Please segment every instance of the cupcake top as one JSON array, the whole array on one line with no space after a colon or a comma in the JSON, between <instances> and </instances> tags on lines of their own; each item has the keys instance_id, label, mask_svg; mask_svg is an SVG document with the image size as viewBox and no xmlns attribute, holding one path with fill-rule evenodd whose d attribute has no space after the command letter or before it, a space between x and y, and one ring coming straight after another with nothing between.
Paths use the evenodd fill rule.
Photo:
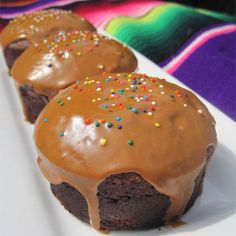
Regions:
<instances>
[{"instance_id":1,"label":"cupcake top","mask_svg":"<svg viewBox=\"0 0 236 236\"><path fill-rule=\"evenodd\" d=\"M194 94L187 90L164 80L154 78L141 74L131 73L133 74L110 74L87 78L83 81L79 81L59 94L48 104L40 115L36 123L34 136L39 155L39 164L42 171L51 183L58 184L66 181L76 188L84 195L88 202L90 218L94 226L98 228L99 222L98 204L96 200L97 187L104 179L112 174L127 172L136 172L149 182L160 192L170 197L172 202L165 220L170 220L182 214L192 193L194 181L203 167L206 163L206 150L209 145L216 147L215 121L205 106Z\"/></svg>"},{"instance_id":2,"label":"cupcake top","mask_svg":"<svg viewBox=\"0 0 236 236\"><path fill-rule=\"evenodd\" d=\"M26 14L13 19L3 31L0 36L0 44L4 47L13 42L19 39L26 38L32 42L36 42L47 36L52 33L55 33L61 30L66 30L64 31L73 30L83 30L96 31L93 25L82 17L74 14L70 11L55 9L49 9L51 10L38 11L30 14Z\"/></svg>"},{"instance_id":3,"label":"cupcake top","mask_svg":"<svg viewBox=\"0 0 236 236\"><path fill-rule=\"evenodd\" d=\"M107 72L130 72L134 71L137 65L137 61L134 55L127 47L120 43L105 36L87 31L73 31L67 32L61 31L60 33L54 34L43 40L37 43L32 44L16 61L11 71L12 76L16 80L18 84L28 84L32 85L35 91L50 98L59 92L59 90L67 87L78 80L82 80L87 76L92 76Z\"/></svg>"}]
</instances>

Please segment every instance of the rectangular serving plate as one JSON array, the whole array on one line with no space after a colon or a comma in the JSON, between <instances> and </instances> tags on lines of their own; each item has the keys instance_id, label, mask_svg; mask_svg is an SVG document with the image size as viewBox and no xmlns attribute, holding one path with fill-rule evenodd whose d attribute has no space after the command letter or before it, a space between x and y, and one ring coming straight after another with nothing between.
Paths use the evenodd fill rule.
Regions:
<instances>
[{"instance_id":1,"label":"rectangular serving plate","mask_svg":"<svg viewBox=\"0 0 236 236\"><path fill-rule=\"evenodd\" d=\"M1 190L0 195L0 236L71 236L93 236L102 234L69 214L53 196L49 188L49 184L40 172L36 162L37 156L34 146L32 137L33 131L33 126L25 121L19 97L14 84L14 80L9 76L1 51L0 60L0 173ZM229 118L208 102L199 96L216 119L219 144L216 152L210 164L205 183L203 195L197 201L191 210L180 219L186 223L177 227L164 227L160 229L147 230L143 231L131 231L111 232L110 235L119 236L143 235L147 236L162 235L183 235L200 236L204 235L213 236L221 236L226 233L227 236L236 235L236 147L235 143L236 137L236 125L234 121ZM138 72L162 78L186 88L183 84L136 51L134 51L139 63Z\"/></svg>"}]
</instances>

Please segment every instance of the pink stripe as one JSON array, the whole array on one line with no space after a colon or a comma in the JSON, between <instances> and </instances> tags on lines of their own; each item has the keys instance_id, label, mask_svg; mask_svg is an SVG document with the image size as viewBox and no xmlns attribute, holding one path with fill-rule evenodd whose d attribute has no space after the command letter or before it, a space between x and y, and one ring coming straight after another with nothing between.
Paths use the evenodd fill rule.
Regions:
<instances>
[{"instance_id":1,"label":"pink stripe","mask_svg":"<svg viewBox=\"0 0 236 236\"><path fill-rule=\"evenodd\" d=\"M114 18L122 16L137 17L141 16L143 15L154 7L159 6L164 3L157 1L146 1L136 2L131 1L130 2L126 2L126 3L121 5L121 4L117 5L113 4L105 5L107 4L102 4L97 7L93 6L86 6L82 8L78 8L77 13L87 18L92 23L97 27L103 28L107 25L108 21Z\"/></svg>"},{"instance_id":2,"label":"pink stripe","mask_svg":"<svg viewBox=\"0 0 236 236\"><path fill-rule=\"evenodd\" d=\"M230 33L236 31L236 26L234 25L228 25L226 26L222 26L205 32L196 38L184 51L168 64L163 68L167 72L171 74L172 74L183 64L185 60L190 57L191 53L192 54L199 48L208 41L213 38L220 35Z\"/></svg>"}]
</instances>

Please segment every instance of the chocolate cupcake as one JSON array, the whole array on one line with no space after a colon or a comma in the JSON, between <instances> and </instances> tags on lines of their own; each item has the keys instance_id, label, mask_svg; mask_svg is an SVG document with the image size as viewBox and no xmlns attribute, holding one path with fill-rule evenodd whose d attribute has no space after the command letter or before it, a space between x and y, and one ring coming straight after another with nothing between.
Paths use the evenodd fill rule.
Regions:
<instances>
[{"instance_id":1,"label":"chocolate cupcake","mask_svg":"<svg viewBox=\"0 0 236 236\"><path fill-rule=\"evenodd\" d=\"M0 43L4 49L4 53L7 64L9 68L11 68L15 60L29 47L32 42L37 42L43 38L51 34L62 30L66 31L75 30L81 30L96 31L93 25L82 17L74 14L70 11L61 10L57 9L48 10L40 11L18 17L11 21L8 25L3 31L0 36Z\"/></svg>"},{"instance_id":2,"label":"chocolate cupcake","mask_svg":"<svg viewBox=\"0 0 236 236\"><path fill-rule=\"evenodd\" d=\"M71 86L52 99L39 116L35 126L34 137L39 156L38 163L41 170L50 183L52 191L66 209L82 220L93 225L96 229L103 230L138 229L152 228L167 224L176 219L190 209L197 197L201 194L206 168L217 144L214 119L201 101L191 92L178 86L159 79L136 73L128 74L116 74L100 75L96 77L90 77Z\"/></svg>"},{"instance_id":3,"label":"chocolate cupcake","mask_svg":"<svg viewBox=\"0 0 236 236\"><path fill-rule=\"evenodd\" d=\"M62 31L43 40L37 43L32 44L17 60L12 68L11 73L19 88L26 116L29 121L33 123L42 109L52 97L54 97L60 90L65 88L72 84L78 80L82 80L86 77L111 72L130 72L134 71L137 65L137 61L133 53L125 46L118 42L96 33L81 31L74 31L66 32Z\"/></svg>"}]
</instances>

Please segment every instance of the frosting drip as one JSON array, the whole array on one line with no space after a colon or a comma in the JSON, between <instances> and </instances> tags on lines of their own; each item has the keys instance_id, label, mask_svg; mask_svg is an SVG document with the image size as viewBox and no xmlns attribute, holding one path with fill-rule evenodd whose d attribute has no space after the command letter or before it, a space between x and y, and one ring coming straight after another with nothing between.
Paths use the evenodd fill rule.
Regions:
<instances>
[{"instance_id":1,"label":"frosting drip","mask_svg":"<svg viewBox=\"0 0 236 236\"><path fill-rule=\"evenodd\" d=\"M46 178L52 183L57 184L66 182L70 184L83 194L88 203L89 215L94 227L99 229L99 216L97 194L97 187L104 179L112 174L127 172L136 172L149 182L160 192L170 197L171 204L166 216L166 222L174 219L182 214L193 191L194 181L206 163L206 150L209 145L216 146L215 121L203 103L191 92L178 86L156 78L151 78L141 74L110 74L89 78L78 82L65 90L51 100L40 115L36 123L34 136L39 155L39 165Z\"/></svg>"},{"instance_id":2,"label":"frosting drip","mask_svg":"<svg viewBox=\"0 0 236 236\"><path fill-rule=\"evenodd\" d=\"M92 76L107 72L132 72L137 67L137 60L131 51L126 47L120 43L99 34L86 31L74 31L66 32L62 31L32 45L16 60L11 71L12 76L16 80L18 84L28 84L32 85L35 91L48 97L51 98L57 94L59 90L67 87L78 80L82 80L87 76Z\"/></svg>"},{"instance_id":3,"label":"frosting drip","mask_svg":"<svg viewBox=\"0 0 236 236\"><path fill-rule=\"evenodd\" d=\"M93 25L82 17L74 14L70 11L61 10L57 9L49 9L51 10L38 11L33 13L20 16L12 20L8 25L3 31L0 36L0 44L5 47L12 42L22 38L26 38L32 42L36 42L49 35L57 32L61 30L69 31L70 30L83 30L96 31Z\"/></svg>"}]
</instances>

